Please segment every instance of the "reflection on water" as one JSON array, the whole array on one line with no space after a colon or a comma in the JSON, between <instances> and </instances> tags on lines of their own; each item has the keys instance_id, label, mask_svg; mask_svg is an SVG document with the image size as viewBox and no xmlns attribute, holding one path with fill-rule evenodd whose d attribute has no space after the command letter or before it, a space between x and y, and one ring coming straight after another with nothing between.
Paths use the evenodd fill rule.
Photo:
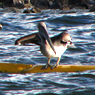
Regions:
<instances>
[{"instance_id":1,"label":"reflection on water","mask_svg":"<svg viewBox=\"0 0 95 95\"><path fill-rule=\"evenodd\" d=\"M50 36L56 35L62 31L67 30L68 32L71 36L73 41L77 48L73 49L68 49L62 56L62 60L61 58L60 64L67 64L88 65L94 65L95 61L95 13L83 12L85 13L81 12L64 14L46 13L48 12L44 13L36 14L31 14L11 13L0 13L0 22L3 26L3 28L0 32L0 61L3 62L21 63L24 64L44 64L47 62L47 58L46 58L40 53L39 48L39 47L34 45L32 46L15 46L14 43L16 39L21 37L38 31L36 25L39 21L45 21L47 25ZM83 94L90 95L94 95L95 93L95 71L84 71L86 72L66 73L45 73L25 74L12 74L0 73L0 93L3 95L17 95L15 94L24 95L22 94L29 95L33 94L40 95L46 95L44 94L50 95L48 94L55 95L85 95ZM55 57L52 61L54 64L56 61Z\"/></svg>"}]
</instances>

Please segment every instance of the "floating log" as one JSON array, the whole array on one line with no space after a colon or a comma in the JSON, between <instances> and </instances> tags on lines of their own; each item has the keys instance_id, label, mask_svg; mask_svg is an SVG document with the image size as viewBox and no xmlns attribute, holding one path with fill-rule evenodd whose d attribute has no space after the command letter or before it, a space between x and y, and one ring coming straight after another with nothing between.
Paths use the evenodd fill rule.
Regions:
<instances>
[{"instance_id":1,"label":"floating log","mask_svg":"<svg viewBox=\"0 0 95 95\"><path fill-rule=\"evenodd\" d=\"M56 72L75 72L82 71L91 70L95 70L95 65L60 65L57 67L53 69L52 69L49 67L46 69L41 70L41 68L45 65L37 65L25 64L21 64L7 63L0 63L0 72L7 73L42 73L47 72L45 73Z\"/></svg>"}]
</instances>

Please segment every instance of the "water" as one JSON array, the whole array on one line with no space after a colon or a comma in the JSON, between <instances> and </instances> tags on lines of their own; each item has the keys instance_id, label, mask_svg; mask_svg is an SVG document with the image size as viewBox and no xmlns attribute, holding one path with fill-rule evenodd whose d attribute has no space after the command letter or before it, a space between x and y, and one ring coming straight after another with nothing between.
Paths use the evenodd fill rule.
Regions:
<instances>
[{"instance_id":1,"label":"water","mask_svg":"<svg viewBox=\"0 0 95 95\"><path fill-rule=\"evenodd\" d=\"M0 15L0 22L3 26L3 28L0 32L0 62L18 63L27 64L44 64L47 62L47 58L46 58L40 53L39 48L39 47L34 45L32 46L15 46L14 44L15 40L25 35L27 35L38 31L36 26L39 21L43 21L46 22L46 23L50 37L61 32L65 30L71 35L73 42L76 46L76 48L74 49L69 49L63 54L61 59L60 64L83 65L95 65L95 13L93 12L85 12L69 13L63 14L65 13L60 13L54 11L49 13L48 10L44 12L37 14L31 14L13 13L9 12L9 13L5 12L5 13L1 12ZM50 73L40 73L22 74L18 74L0 73L0 95L95 95L95 72L94 70L92 71L79 72L67 73L56 73L58 72ZM51 62L54 64L56 61L55 57Z\"/></svg>"}]
</instances>

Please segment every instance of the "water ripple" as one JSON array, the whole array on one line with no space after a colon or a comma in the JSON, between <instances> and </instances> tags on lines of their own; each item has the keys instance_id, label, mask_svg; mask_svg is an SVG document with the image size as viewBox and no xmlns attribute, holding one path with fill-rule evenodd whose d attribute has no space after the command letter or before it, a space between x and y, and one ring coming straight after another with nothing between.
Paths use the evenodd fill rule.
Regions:
<instances>
[{"instance_id":1,"label":"water ripple","mask_svg":"<svg viewBox=\"0 0 95 95\"><path fill-rule=\"evenodd\" d=\"M0 22L3 26L3 28L0 32L0 61L3 62L21 63L24 64L45 64L48 60L43 56L39 50L39 47L34 45L30 46L15 46L14 43L16 39L21 37L22 36L30 34L38 31L36 26L37 22L41 21L45 21L47 25L50 36L52 36L61 32L62 31L67 30L70 35L71 35L73 42L76 46L76 48L75 49L71 48L66 51L62 56L60 63L61 64L67 64L88 65L95 65L95 51L94 53L95 47L95 13L93 12L84 12L70 13L62 14L64 13L57 14L58 10L55 12L46 13L32 14L10 13L0 13ZM63 73L45 73L25 74L16 74L0 73L0 93L3 95L7 95L11 94L16 95L31 95L29 94L38 95L81 95L79 94L84 95L84 94L89 95L94 95L95 93L95 71L87 71L83 72ZM55 58L50 61L54 64L55 64L56 60Z\"/></svg>"}]
</instances>

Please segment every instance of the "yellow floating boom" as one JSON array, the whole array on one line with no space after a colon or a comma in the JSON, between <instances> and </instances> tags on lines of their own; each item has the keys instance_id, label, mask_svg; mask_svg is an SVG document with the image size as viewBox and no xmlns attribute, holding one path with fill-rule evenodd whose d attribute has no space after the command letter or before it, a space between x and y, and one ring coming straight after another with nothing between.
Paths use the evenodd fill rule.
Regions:
<instances>
[{"instance_id":1,"label":"yellow floating boom","mask_svg":"<svg viewBox=\"0 0 95 95\"><path fill-rule=\"evenodd\" d=\"M58 67L51 70L51 68L50 67L45 70L46 69L42 70L41 71L42 66L45 66L43 65L35 65L25 64L21 64L7 63L0 63L0 72L9 73L36 73L51 72L73 72L82 71L91 70L95 70L95 65L59 65Z\"/></svg>"}]
</instances>

